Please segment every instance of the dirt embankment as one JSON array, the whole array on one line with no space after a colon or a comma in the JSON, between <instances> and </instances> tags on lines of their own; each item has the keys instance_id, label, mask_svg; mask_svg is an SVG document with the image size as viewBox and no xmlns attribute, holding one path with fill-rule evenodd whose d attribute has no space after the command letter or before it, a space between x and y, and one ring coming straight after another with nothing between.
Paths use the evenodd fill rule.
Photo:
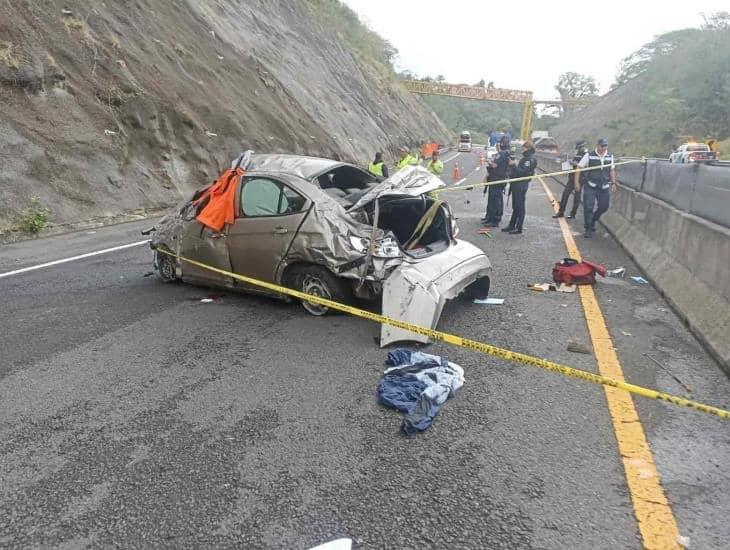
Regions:
<instances>
[{"instance_id":1,"label":"dirt embankment","mask_svg":"<svg viewBox=\"0 0 730 550\"><path fill-rule=\"evenodd\" d=\"M13 0L0 4L0 235L16 228L34 197L41 208L48 210L51 226L117 219L123 215L160 210L176 202L180 195L211 181L240 149L330 156L365 163L375 150L430 139L448 140L448 131L429 109L394 83L385 65L355 49L317 13L322 5L337 13L337 4L329 0L275 1L196 0L178 1L139 0L122 2Z\"/></svg>"}]
</instances>

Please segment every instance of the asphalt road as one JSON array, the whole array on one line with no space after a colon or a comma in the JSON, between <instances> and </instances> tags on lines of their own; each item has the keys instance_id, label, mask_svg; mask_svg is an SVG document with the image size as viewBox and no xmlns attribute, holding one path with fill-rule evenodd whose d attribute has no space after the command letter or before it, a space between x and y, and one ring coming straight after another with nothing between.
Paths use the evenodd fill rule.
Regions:
<instances>
[{"instance_id":1,"label":"asphalt road","mask_svg":"<svg viewBox=\"0 0 730 550\"><path fill-rule=\"evenodd\" d=\"M604 395L600 387L438 344L428 348L465 367L467 383L446 405L430 430L411 439L400 434L400 414L377 405L374 395L386 353L373 343L379 326L346 316L313 319L297 305L243 295L230 295L202 304L210 289L163 284L151 273L151 253L144 245L0 278L3 305L0 370L0 548L172 547L306 548L342 536L353 537L358 548L641 548L641 539ZM459 218L460 237L484 247L494 265L491 296L506 298L503 306L481 306L458 300L446 306L440 329L596 372L594 357L566 351L569 341L590 344L579 298L574 294L530 292L527 284L549 281L552 264L567 254L543 188L534 182L528 194L528 215L522 237L496 232L492 239L476 234L485 204L480 190L454 192L449 199ZM726 421L642 398L634 399L680 531L694 549L724 547L730 538L729 426ZM644 356L647 352L693 389L689 397L722 407L730 405L730 382L652 287L617 278L597 285L596 292L628 381L682 395L686 390ZM141 240L142 222L0 247L0 273ZM639 270L607 235L587 242L576 237L585 257L640 275ZM462 154L447 163L445 178L449 182L454 160L470 183L483 179L476 154Z\"/></svg>"}]
</instances>

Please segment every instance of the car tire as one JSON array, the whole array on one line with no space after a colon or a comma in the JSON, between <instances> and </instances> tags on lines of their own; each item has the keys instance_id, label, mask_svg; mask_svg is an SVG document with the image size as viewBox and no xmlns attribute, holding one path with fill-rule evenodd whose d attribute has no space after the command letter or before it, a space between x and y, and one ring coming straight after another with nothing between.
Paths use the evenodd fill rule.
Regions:
<instances>
[{"instance_id":1,"label":"car tire","mask_svg":"<svg viewBox=\"0 0 730 550\"><path fill-rule=\"evenodd\" d=\"M348 282L337 277L324 267L313 265L307 266L295 266L287 276L286 280L295 289L305 293L323 297L339 303L348 304L352 301L352 292ZM339 313L335 310L302 300L301 305L310 315L319 316Z\"/></svg>"},{"instance_id":2,"label":"car tire","mask_svg":"<svg viewBox=\"0 0 730 550\"><path fill-rule=\"evenodd\" d=\"M177 281L176 264L175 259L167 254L161 253L158 251L156 254L156 261L159 277L165 283L171 283Z\"/></svg>"}]
</instances>

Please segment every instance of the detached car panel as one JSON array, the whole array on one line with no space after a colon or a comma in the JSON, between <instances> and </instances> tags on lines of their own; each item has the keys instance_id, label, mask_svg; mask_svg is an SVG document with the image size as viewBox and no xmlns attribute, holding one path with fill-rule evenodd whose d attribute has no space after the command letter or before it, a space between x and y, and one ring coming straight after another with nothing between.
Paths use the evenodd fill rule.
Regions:
<instances>
[{"instance_id":1,"label":"detached car panel","mask_svg":"<svg viewBox=\"0 0 730 550\"><path fill-rule=\"evenodd\" d=\"M491 264L482 250L468 242L457 240L454 245L443 252L420 261L405 262L395 269L384 283L383 292L383 315L405 321L423 327L435 329L446 301L455 298L470 286L487 277L491 269ZM404 340L426 343L430 340L422 335L387 325L381 325L381 346Z\"/></svg>"},{"instance_id":2,"label":"detached car panel","mask_svg":"<svg viewBox=\"0 0 730 550\"><path fill-rule=\"evenodd\" d=\"M445 303L479 279L485 279L491 266L485 254L477 247L455 239L456 226L448 204L426 195L445 183L420 166L409 166L382 182L355 166L325 159L284 155L246 155L245 174L238 176L225 193L234 219L218 232L200 223L197 218L208 205L197 200L206 193L198 193L152 227L151 248L162 249L228 271L344 302L357 298L375 300L382 297L385 315L435 328ZM164 280L176 279L263 293L260 287L243 285L235 279L156 253L155 264ZM402 340L425 341L423 337L383 326L382 345ZM328 309L303 301L304 308L313 315L325 315Z\"/></svg>"}]
</instances>

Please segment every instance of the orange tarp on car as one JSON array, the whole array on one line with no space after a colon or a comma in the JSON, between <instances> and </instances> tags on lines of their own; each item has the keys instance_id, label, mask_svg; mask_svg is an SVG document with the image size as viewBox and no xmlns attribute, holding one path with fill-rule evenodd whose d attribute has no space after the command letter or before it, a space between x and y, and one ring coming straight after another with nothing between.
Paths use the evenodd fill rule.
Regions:
<instances>
[{"instance_id":1,"label":"orange tarp on car","mask_svg":"<svg viewBox=\"0 0 730 550\"><path fill-rule=\"evenodd\" d=\"M237 183L246 172L242 169L239 168L231 170L226 170L203 194L200 198L195 201L195 205L203 202L207 199L208 201L196 218L202 224L216 231L221 231L226 224L232 224L235 219L235 194L237 187Z\"/></svg>"}]
</instances>

